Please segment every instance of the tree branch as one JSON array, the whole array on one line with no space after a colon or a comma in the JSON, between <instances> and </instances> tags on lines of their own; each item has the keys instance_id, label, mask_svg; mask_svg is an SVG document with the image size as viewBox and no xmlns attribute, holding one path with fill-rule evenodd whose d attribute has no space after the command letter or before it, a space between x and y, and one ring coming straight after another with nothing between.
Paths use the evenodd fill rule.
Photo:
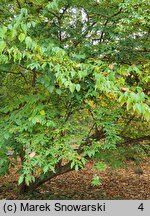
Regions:
<instances>
[{"instance_id":1,"label":"tree branch","mask_svg":"<svg viewBox=\"0 0 150 216\"><path fill-rule=\"evenodd\" d=\"M41 176L37 178L36 178L35 182L33 182L30 186L26 188L28 190L24 192L26 192L31 191L35 189L44 183L57 176L71 171L75 169L73 168L75 167L71 168L71 162L69 162L63 166L59 167L58 168L55 173L51 171L42 176Z\"/></svg>"},{"instance_id":2,"label":"tree branch","mask_svg":"<svg viewBox=\"0 0 150 216\"><path fill-rule=\"evenodd\" d=\"M104 26L105 28L111 18L115 17L116 16L121 13L122 9L121 7L120 10L114 14L110 17L109 16L104 24ZM104 31L102 31L100 38L94 39L91 40L93 41L99 41L101 43L104 35Z\"/></svg>"},{"instance_id":3,"label":"tree branch","mask_svg":"<svg viewBox=\"0 0 150 216\"><path fill-rule=\"evenodd\" d=\"M3 71L5 70L1 71L0 70L0 74L1 72L4 73L17 75L21 75L24 79L26 84L28 85L27 79L26 79L25 75L21 72L18 73L9 71Z\"/></svg>"},{"instance_id":4,"label":"tree branch","mask_svg":"<svg viewBox=\"0 0 150 216\"><path fill-rule=\"evenodd\" d=\"M36 83L36 80L37 76L36 71L33 71L33 76L32 83L32 87L35 87Z\"/></svg>"},{"instance_id":5,"label":"tree branch","mask_svg":"<svg viewBox=\"0 0 150 216\"><path fill-rule=\"evenodd\" d=\"M36 181L32 183L29 187L27 186L25 187L25 191L23 192L28 192L33 190L35 189L44 183L57 176L62 174L67 173L74 170L75 168L76 167L71 168L71 161L68 162L68 163L63 166L60 165L60 163L59 161L57 165L56 163L56 168L55 173L51 171L46 173L46 174L41 175L34 180ZM82 144L77 151L78 154L80 154L84 151L82 150L84 149L80 148L86 145L90 145L92 144L92 140L96 140L97 141L105 137L105 133L102 131L96 131L96 132L87 138Z\"/></svg>"},{"instance_id":6,"label":"tree branch","mask_svg":"<svg viewBox=\"0 0 150 216\"><path fill-rule=\"evenodd\" d=\"M17 0L18 7L21 9L21 5L19 1L20 0Z\"/></svg>"},{"instance_id":7,"label":"tree branch","mask_svg":"<svg viewBox=\"0 0 150 216\"><path fill-rule=\"evenodd\" d=\"M150 141L150 136L145 136L137 138L133 139L135 138L126 137L122 136L123 139L124 137L124 142L121 143L117 146L123 146L124 145L128 146L137 144L139 142L146 141Z\"/></svg>"},{"instance_id":8,"label":"tree branch","mask_svg":"<svg viewBox=\"0 0 150 216\"><path fill-rule=\"evenodd\" d=\"M0 71L0 73L5 73L12 74L19 75L19 73L8 71L2 70L4 71Z\"/></svg>"}]
</instances>

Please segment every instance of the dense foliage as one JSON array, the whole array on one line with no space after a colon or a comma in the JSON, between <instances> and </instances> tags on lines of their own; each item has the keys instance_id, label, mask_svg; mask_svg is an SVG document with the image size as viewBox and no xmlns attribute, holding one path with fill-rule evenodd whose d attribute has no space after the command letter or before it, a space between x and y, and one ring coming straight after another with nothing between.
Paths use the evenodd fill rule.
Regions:
<instances>
[{"instance_id":1,"label":"dense foliage","mask_svg":"<svg viewBox=\"0 0 150 216\"><path fill-rule=\"evenodd\" d=\"M7 152L11 150L15 159L19 156L21 160L20 177L19 182L22 192L35 188L53 177L71 170L82 168L90 158L96 161L95 167L103 171L107 163L114 167L122 166L125 159L133 157L137 164L145 155L149 155L149 142L150 138L149 129L150 112L149 105L149 43L148 39L149 31L149 4L147 0L106 0L102 1L68 0L61 1L57 0L49 1L43 0L29 1L25 0L9 1L1 0L0 5L0 58L0 145L0 173L4 174L9 171L10 166L16 164L15 160L10 160ZM97 184L100 180L96 175L93 180L93 184Z\"/></svg>"}]
</instances>

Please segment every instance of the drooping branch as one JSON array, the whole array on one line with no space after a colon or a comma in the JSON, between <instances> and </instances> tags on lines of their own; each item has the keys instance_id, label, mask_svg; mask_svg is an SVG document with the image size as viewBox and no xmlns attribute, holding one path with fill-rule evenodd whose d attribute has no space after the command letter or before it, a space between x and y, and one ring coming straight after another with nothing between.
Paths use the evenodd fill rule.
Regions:
<instances>
[{"instance_id":1,"label":"drooping branch","mask_svg":"<svg viewBox=\"0 0 150 216\"><path fill-rule=\"evenodd\" d=\"M136 145L136 144L141 142L144 141L150 141L150 136L145 136L137 138L123 137L125 136L121 137L125 140L117 146L122 146L126 145L124 146Z\"/></svg>"},{"instance_id":2,"label":"drooping branch","mask_svg":"<svg viewBox=\"0 0 150 216\"><path fill-rule=\"evenodd\" d=\"M4 115L8 115L13 112L19 110L25 106L26 102L19 104L19 106L13 110L6 112L4 112L0 111L0 114Z\"/></svg>"},{"instance_id":3,"label":"drooping branch","mask_svg":"<svg viewBox=\"0 0 150 216\"><path fill-rule=\"evenodd\" d=\"M49 13L53 15L55 17L59 19L59 15L58 15L52 11L49 11Z\"/></svg>"},{"instance_id":4,"label":"drooping branch","mask_svg":"<svg viewBox=\"0 0 150 216\"><path fill-rule=\"evenodd\" d=\"M36 181L29 185L31 186L22 185L24 186L22 187L21 190L22 193L31 191L42 185L44 183L59 175L67 173L74 170L76 168L74 167L71 168L71 161L70 161L63 166L62 165L62 161L60 161L55 167L55 172L50 171L46 173L41 175L34 180ZM92 140L98 141L105 137L105 133L102 131L97 131L90 136L85 139L81 145L77 150L77 153L80 154L83 152L83 147L88 145L92 145Z\"/></svg>"},{"instance_id":5,"label":"drooping branch","mask_svg":"<svg viewBox=\"0 0 150 216\"><path fill-rule=\"evenodd\" d=\"M59 175L64 174L73 170L74 170L74 166L72 169L71 166L71 162L69 162L63 166L58 166L57 170L55 170L55 173L51 171L46 173L45 175L41 175L40 177L36 178L35 182L34 182L29 186L24 187L24 191L21 192L25 193L23 192L28 192L33 190L40 186L44 183Z\"/></svg>"}]
</instances>

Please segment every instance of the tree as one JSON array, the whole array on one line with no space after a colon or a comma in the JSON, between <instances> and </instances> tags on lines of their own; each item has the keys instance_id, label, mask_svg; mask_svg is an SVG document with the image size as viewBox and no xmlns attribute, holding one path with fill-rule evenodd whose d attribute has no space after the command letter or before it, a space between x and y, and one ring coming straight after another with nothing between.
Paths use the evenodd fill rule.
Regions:
<instances>
[{"instance_id":1,"label":"tree","mask_svg":"<svg viewBox=\"0 0 150 216\"><path fill-rule=\"evenodd\" d=\"M84 167L87 161L91 158L95 159L97 169L104 169L106 164L116 167L120 166L128 155L137 159L149 153L149 144L150 136L148 131L150 114L149 103L149 78L148 74L149 62L149 53L147 41L149 31L148 24L149 13L148 9L148 2L144 0L106 1L80 1L58 0L48 1L44 0L30 1L16 0L18 1L9 1L7 5L1 0L0 7L3 12L1 16L0 37L0 65L1 87L0 94L1 98L0 107L0 158L1 175L9 171L10 166L13 162L6 153L12 149L14 158L20 157L21 161L19 184L21 184L21 193L33 190L45 182L56 176L73 170L77 170Z\"/></svg>"}]
</instances>

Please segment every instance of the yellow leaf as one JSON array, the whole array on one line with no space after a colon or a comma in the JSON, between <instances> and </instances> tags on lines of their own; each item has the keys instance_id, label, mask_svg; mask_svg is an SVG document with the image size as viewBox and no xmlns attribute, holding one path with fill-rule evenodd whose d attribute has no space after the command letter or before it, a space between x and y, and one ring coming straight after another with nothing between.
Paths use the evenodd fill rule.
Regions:
<instances>
[{"instance_id":1,"label":"yellow leaf","mask_svg":"<svg viewBox=\"0 0 150 216\"><path fill-rule=\"evenodd\" d=\"M80 160L81 158L81 156L79 155L75 157L77 158L76 159Z\"/></svg>"},{"instance_id":2,"label":"yellow leaf","mask_svg":"<svg viewBox=\"0 0 150 216\"><path fill-rule=\"evenodd\" d=\"M40 112L40 116L41 114L42 116L45 115L45 111L43 110L41 110Z\"/></svg>"},{"instance_id":3,"label":"yellow leaf","mask_svg":"<svg viewBox=\"0 0 150 216\"><path fill-rule=\"evenodd\" d=\"M109 67L111 70L114 68L114 64L110 64Z\"/></svg>"}]
</instances>

